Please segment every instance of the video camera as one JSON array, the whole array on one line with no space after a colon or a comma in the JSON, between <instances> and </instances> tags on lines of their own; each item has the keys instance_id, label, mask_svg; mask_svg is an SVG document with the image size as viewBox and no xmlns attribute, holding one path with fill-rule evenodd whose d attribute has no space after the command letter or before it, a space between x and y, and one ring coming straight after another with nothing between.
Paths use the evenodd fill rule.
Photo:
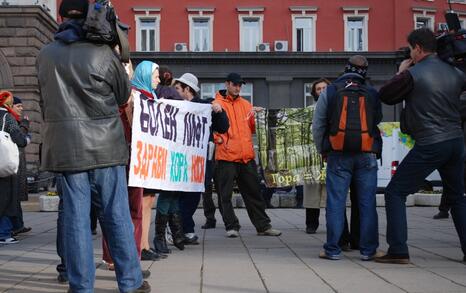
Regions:
<instances>
[{"instance_id":1,"label":"video camera","mask_svg":"<svg viewBox=\"0 0 466 293\"><path fill-rule=\"evenodd\" d=\"M446 12L445 17L448 28L442 32L437 37L437 53L439 57L444 61L453 65L461 69L465 68L466 46L466 30L462 29L459 19L457 14L451 11L447 13Z\"/></svg>"},{"instance_id":2,"label":"video camera","mask_svg":"<svg viewBox=\"0 0 466 293\"><path fill-rule=\"evenodd\" d=\"M445 18L447 25L445 29L437 34L437 56L444 61L466 72L466 30L462 29L457 13L450 11L445 14ZM402 47L397 51L398 59L402 61L410 58L410 47Z\"/></svg>"},{"instance_id":3,"label":"video camera","mask_svg":"<svg viewBox=\"0 0 466 293\"><path fill-rule=\"evenodd\" d=\"M95 0L95 2L90 4L85 22L84 23L83 27L86 32L86 38L91 42L107 44L111 46L119 46L120 56L122 62L127 63L129 62L129 47L128 36L129 26L120 22L114 8L109 0Z\"/></svg>"}]
</instances>

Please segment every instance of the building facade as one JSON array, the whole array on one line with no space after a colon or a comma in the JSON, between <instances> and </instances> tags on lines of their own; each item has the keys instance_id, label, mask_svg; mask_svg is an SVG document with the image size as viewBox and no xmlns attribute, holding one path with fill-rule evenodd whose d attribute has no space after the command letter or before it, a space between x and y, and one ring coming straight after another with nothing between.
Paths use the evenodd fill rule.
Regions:
<instances>
[{"instance_id":1,"label":"building facade","mask_svg":"<svg viewBox=\"0 0 466 293\"><path fill-rule=\"evenodd\" d=\"M3 3L0 7L0 89L10 91L23 100L24 111L24 115L28 116L30 121L30 133L33 139L26 149L26 157L28 164L28 169L37 172L38 167L41 139L41 126L42 118L40 104L40 94L38 84L37 73L35 65L37 56L42 47L53 40L53 35L57 28L57 24L53 15L52 17L51 10L41 5L16 5Z\"/></svg>"},{"instance_id":2,"label":"building facade","mask_svg":"<svg viewBox=\"0 0 466 293\"><path fill-rule=\"evenodd\" d=\"M253 51L306 52L379 51L394 51L406 44L405 37L412 29L425 26L435 31L445 25L444 14L449 8L447 0L306 0L273 1L267 0L243 0L239 1L207 0L192 1L188 0L168 1L136 0L138 1L113 1L121 19L131 26L130 41L133 51L158 52L188 51L193 52L249 52ZM459 13L462 22L466 21L466 1L452 0L452 8Z\"/></svg>"},{"instance_id":3,"label":"building facade","mask_svg":"<svg viewBox=\"0 0 466 293\"><path fill-rule=\"evenodd\" d=\"M369 56L371 63L369 73L375 86L379 86L396 71L396 50L406 45L406 37L413 28L428 27L435 31L445 27L444 13L450 8L447 0L319 0L309 1L291 0L287 1L249 0L236 1L208 0L191 1L187 0L167 1L138 0L113 2L122 21L131 26L129 36L134 63L147 59L171 67L176 76L189 71L200 77L202 97L212 97L217 90L223 87L223 79L231 70L242 74L247 81L241 94L255 104L268 107L301 107L311 104L310 89L314 80L320 77L335 78L341 73L346 58L357 52ZM461 22L466 24L466 1L453 1L450 6L459 14Z\"/></svg>"}]
</instances>

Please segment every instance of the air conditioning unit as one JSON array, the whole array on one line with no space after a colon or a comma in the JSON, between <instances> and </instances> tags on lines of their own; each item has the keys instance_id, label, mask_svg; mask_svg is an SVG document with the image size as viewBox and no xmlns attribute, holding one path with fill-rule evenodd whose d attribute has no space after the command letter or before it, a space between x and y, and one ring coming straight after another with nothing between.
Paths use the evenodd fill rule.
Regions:
<instances>
[{"instance_id":1,"label":"air conditioning unit","mask_svg":"<svg viewBox=\"0 0 466 293\"><path fill-rule=\"evenodd\" d=\"M188 51L187 44L185 43L175 43L174 46L174 51L177 52L186 52Z\"/></svg>"},{"instance_id":2,"label":"air conditioning unit","mask_svg":"<svg viewBox=\"0 0 466 293\"><path fill-rule=\"evenodd\" d=\"M256 48L256 51L259 52L270 52L270 44L268 43L259 43Z\"/></svg>"},{"instance_id":3,"label":"air conditioning unit","mask_svg":"<svg viewBox=\"0 0 466 293\"><path fill-rule=\"evenodd\" d=\"M274 44L274 51L279 52L287 52L288 50L288 41L282 40L276 40Z\"/></svg>"}]
</instances>

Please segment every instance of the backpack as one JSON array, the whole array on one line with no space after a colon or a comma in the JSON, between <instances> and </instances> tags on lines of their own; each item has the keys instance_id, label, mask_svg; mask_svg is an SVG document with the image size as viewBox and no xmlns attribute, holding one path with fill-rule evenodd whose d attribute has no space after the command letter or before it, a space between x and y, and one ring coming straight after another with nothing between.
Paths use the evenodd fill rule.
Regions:
<instances>
[{"instance_id":1,"label":"backpack","mask_svg":"<svg viewBox=\"0 0 466 293\"><path fill-rule=\"evenodd\" d=\"M330 145L333 151L350 152L373 152L374 142L374 109L368 88L365 85L348 80L344 86L336 85L336 91L333 99L329 101L329 127L328 134Z\"/></svg>"},{"instance_id":2,"label":"backpack","mask_svg":"<svg viewBox=\"0 0 466 293\"><path fill-rule=\"evenodd\" d=\"M19 164L19 151L17 145L13 142L9 133L4 130L6 126L6 118L7 114L5 113L3 116L3 121L2 128L0 131L0 153L2 154L2 158L0 161L0 178L10 176L16 174L18 170Z\"/></svg>"}]
</instances>

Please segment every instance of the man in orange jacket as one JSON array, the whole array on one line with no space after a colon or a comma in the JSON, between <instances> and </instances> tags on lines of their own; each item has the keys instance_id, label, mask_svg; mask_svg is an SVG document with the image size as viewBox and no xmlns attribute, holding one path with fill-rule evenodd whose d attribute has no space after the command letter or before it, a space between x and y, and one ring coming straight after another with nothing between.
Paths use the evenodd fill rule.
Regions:
<instances>
[{"instance_id":1,"label":"man in orange jacket","mask_svg":"<svg viewBox=\"0 0 466 293\"><path fill-rule=\"evenodd\" d=\"M280 236L281 232L271 228L270 219L265 212L266 204L261 195L259 178L255 161L255 156L252 139L252 136L255 132L255 125L254 114L261 109L253 107L250 103L239 95L244 82L240 75L236 73L230 73L226 80L226 90L219 91L216 96L216 100L222 107L226 113L230 123L230 127L226 134L215 134L217 168L216 169L216 178L218 186L218 196L220 197L223 210L223 218L227 232L227 237L233 238L239 236L240 225L235 213L231 202L234 180L236 181L243 199L249 216L259 235L268 236Z\"/></svg>"}]
</instances>

